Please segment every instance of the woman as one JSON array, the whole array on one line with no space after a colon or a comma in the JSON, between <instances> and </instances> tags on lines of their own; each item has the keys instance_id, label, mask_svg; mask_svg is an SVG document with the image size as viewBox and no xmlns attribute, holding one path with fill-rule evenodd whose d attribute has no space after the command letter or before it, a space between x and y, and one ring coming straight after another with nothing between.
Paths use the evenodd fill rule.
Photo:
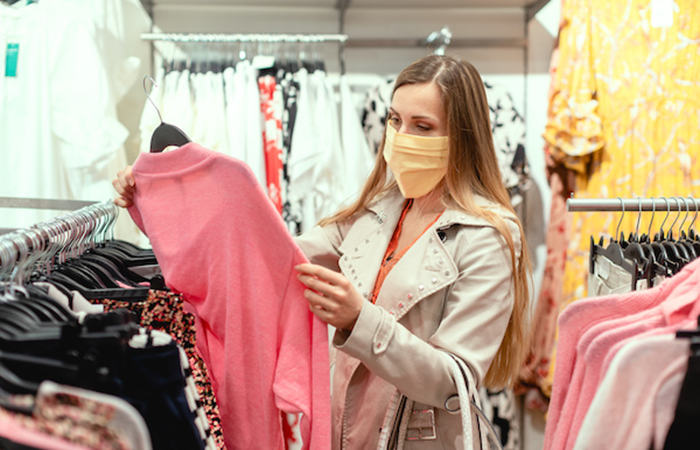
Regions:
<instances>
[{"instance_id":1,"label":"woman","mask_svg":"<svg viewBox=\"0 0 700 450\"><path fill-rule=\"evenodd\" d=\"M453 401L458 388L451 367L453 356L465 362L478 384L495 390L513 384L527 347L528 276L529 268L523 230L511 207L507 192L501 181L491 134L488 106L482 80L473 65L450 57L433 55L417 61L402 71L396 82L386 132L374 169L357 201L296 239L311 263L297 266L299 280L309 288L304 293L315 316L336 328L332 346L337 347L332 386L333 449L368 449L393 445L407 449L432 449L463 448L461 418ZM121 197L114 202L127 207L133 194L133 179L128 168L113 182Z\"/></svg>"}]
</instances>

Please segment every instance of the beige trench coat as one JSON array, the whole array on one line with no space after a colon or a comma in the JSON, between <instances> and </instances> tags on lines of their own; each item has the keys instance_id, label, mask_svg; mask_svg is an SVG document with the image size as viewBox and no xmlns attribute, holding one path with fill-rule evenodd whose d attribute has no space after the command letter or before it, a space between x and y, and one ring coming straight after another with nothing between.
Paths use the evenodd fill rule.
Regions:
<instances>
[{"instance_id":1,"label":"beige trench coat","mask_svg":"<svg viewBox=\"0 0 700 450\"><path fill-rule=\"evenodd\" d=\"M511 257L506 242L494 227L484 219L448 209L430 229L417 240L387 276L375 305L367 302L362 309L352 333L336 331L332 345L341 351L336 354L332 387L332 449L337 450L358 450L384 448L395 419L401 393L408 398L400 432L404 449L462 449L462 429L459 412L454 412L457 389L450 368L449 354L455 355L467 363L479 383L484 377L500 345L510 318L513 303ZM347 222L312 229L297 238L297 242L311 262L342 272L365 298L370 297L384 254L399 219L405 201L397 188ZM519 253L521 242L519 230L510 213L479 197L477 203L498 212L505 218Z\"/></svg>"}]
</instances>

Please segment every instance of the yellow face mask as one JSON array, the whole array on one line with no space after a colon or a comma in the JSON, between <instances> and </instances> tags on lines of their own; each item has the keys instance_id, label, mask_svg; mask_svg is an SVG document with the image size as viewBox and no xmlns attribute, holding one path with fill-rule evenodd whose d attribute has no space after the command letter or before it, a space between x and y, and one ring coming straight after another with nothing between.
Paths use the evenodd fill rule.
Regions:
<instances>
[{"instance_id":1,"label":"yellow face mask","mask_svg":"<svg viewBox=\"0 0 700 450\"><path fill-rule=\"evenodd\" d=\"M448 136L434 137L425 137L399 133L391 126L387 125L383 155L397 182L399 189L405 198L418 198L430 192L440 181L445 175L447 170L448 150Z\"/></svg>"}]
</instances>

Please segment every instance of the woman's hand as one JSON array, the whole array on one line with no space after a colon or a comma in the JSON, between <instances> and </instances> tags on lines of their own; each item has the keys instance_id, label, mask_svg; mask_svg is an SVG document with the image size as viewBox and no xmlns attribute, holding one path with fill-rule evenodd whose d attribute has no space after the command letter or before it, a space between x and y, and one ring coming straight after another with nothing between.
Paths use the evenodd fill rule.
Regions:
<instances>
[{"instance_id":1,"label":"woman's hand","mask_svg":"<svg viewBox=\"0 0 700 450\"><path fill-rule=\"evenodd\" d=\"M118 206L126 208L133 204L133 197L136 189L135 182L132 171L132 166L128 166L123 170L118 172L117 177L112 182L113 186L120 196L115 199L114 203Z\"/></svg>"},{"instance_id":2,"label":"woman's hand","mask_svg":"<svg viewBox=\"0 0 700 450\"><path fill-rule=\"evenodd\" d=\"M309 303L310 310L323 321L339 329L352 330L364 303L364 299L344 275L318 265L310 264L300 264L295 267L298 272L298 279L309 289L305 290L304 294Z\"/></svg>"}]
</instances>

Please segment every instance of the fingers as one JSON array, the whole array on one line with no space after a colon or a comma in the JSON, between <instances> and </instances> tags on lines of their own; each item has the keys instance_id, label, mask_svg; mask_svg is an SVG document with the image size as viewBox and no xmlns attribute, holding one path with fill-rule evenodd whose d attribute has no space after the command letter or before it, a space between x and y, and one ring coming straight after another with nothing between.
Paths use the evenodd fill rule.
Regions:
<instances>
[{"instance_id":1,"label":"fingers","mask_svg":"<svg viewBox=\"0 0 700 450\"><path fill-rule=\"evenodd\" d=\"M297 277L304 285L313 290L327 297L334 298L338 298L342 297L342 291L333 285L322 279L306 275L299 274Z\"/></svg>"},{"instance_id":2,"label":"fingers","mask_svg":"<svg viewBox=\"0 0 700 450\"><path fill-rule=\"evenodd\" d=\"M301 264L294 267L301 274L320 279L332 285L337 286L344 287L347 282L346 278L341 274L319 265L311 264Z\"/></svg>"},{"instance_id":3,"label":"fingers","mask_svg":"<svg viewBox=\"0 0 700 450\"><path fill-rule=\"evenodd\" d=\"M119 195L120 196L113 201L117 206L128 207L133 203L133 197L136 189L135 182L131 166L127 166L124 170L118 172L116 178L112 181L112 185Z\"/></svg>"}]
</instances>

